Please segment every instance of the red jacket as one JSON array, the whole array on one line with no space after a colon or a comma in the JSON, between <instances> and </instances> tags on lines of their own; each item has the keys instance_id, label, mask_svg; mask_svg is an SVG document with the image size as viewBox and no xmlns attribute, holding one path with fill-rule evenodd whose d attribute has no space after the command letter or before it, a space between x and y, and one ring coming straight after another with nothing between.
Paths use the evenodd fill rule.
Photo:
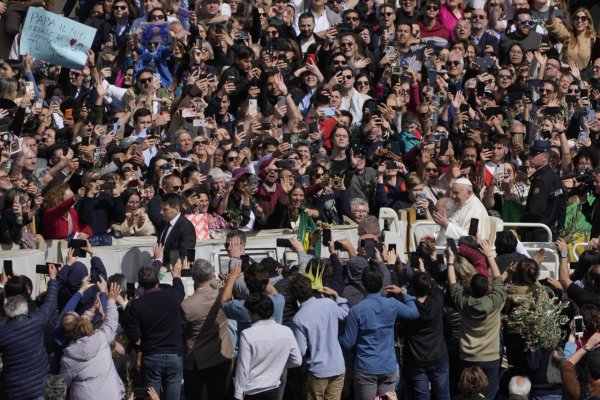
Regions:
<instances>
[{"instance_id":1,"label":"red jacket","mask_svg":"<svg viewBox=\"0 0 600 400\"><path fill-rule=\"evenodd\" d=\"M75 203L75 199L71 198L64 201L56 207L46 209L42 218L42 225L43 235L45 239L64 239L69 236L68 227L68 221L65 215L68 211L70 213L73 227L72 230L71 235L77 232L87 233L91 237L93 233L90 227L80 222L76 210L72 208Z\"/></svg>"}]
</instances>

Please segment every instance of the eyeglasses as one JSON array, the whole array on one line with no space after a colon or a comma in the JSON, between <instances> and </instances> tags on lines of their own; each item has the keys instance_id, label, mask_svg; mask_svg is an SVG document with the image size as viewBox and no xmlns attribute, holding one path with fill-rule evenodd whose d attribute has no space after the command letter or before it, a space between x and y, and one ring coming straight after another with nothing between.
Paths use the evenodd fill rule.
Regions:
<instances>
[{"instance_id":1,"label":"eyeglasses","mask_svg":"<svg viewBox=\"0 0 600 400\"><path fill-rule=\"evenodd\" d=\"M594 65L593 64L592 69L600 69L600 65Z\"/></svg>"},{"instance_id":2,"label":"eyeglasses","mask_svg":"<svg viewBox=\"0 0 600 400\"><path fill-rule=\"evenodd\" d=\"M154 21L159 20L163 20L167 17L163 14L153 14L150 19Z\"/></svg>"},{"instance_id":3,"label":"eyeglasses","mask_svg":"<svg viewBox=\"0 0 600 400\"><path fill-rule=\"evenodd\" d=\"M393 15L395 15L395 13L391 12L384 12L386 13L381 13L381 16L385 16L389 17Z\"/></svg>"},{"instance_id":4,"label":"eyeglasses","mask_svg":"<svg viewBox=\"0 0 600 400\"><path fill-rule=\"evenodd\" d=\"M368 86L369 84L369 82L365 80L360 80L356 82L357 86Z\"/></svg>"},{"instance_id":5,"label":"eyeglasses","mask_svg":"<svg viewBox=\"0 0 600 400\"><path fill-rule=\"evenodd\" d=\"M142 202L138 201L129 200L127 203L128 204L139 204Z\"/></svg>"},{"instance_id":6,"label":"eyeglasses","mask_svg":"<svg viewBox=\"0 0 600 400\"><path fill-rule=\"evenodd\" d=\"M299 160L299 157L297 156L293 157L288 157L289 160L293 160L295 161Z\"/></svg>"},{"instance_id":7,"label":"eyeglasses","mask_svg":"<svg viewBox=\"0 0 600 400\"><path fill-rule=\"evenodd\" d=\"M359 20L359 17L345 17L344 19L346 22L357 21Z\"/></svg>"},{"instance_id":8,"label":"eyeglasses","mask_svg":"<svg viewBox=\"0 0 600 400\"><path fill-rule=\"evenodd\" d=\"M346 60L333 60L333 64L336 65L342 65L346 64Z\"/></svg>"},{"instance_id":9,"label":"eyeglasses","mask_svg":"<svg viewBox=\"0 0 600 400\"><path fill-rule=\"evenodd\" d=\"M576 22L581 21L579 22L584 22L588 21L588 17L585 15L577 15L573 17L573 21Z\"/></svg>"},{"instance_id":10,"label":"eyeglasses","mask_svg":"<svg viewBox=\"0 0 600 400\"><path fill-rule=\"evenodd\" d=\"M427 10L438 11L439 9L439 7L434 5L428 5L424 8Z\"/></svg>"},{"instance_id":11,"label":"eyeglasses","mask_svg":"<svg viewBox=\"0 0 600 400\"><path fill-rule=\"evenodd\" d=\"M553 93L554 91L553 89L543 88L541 88L540 91L540 93Z\"/></svg>"},{"instance_id":12,"label":"eyeglasses","mask_svg":"<svg viewBox=\"0 0 600 400\"><path fill-rule=\"evenodd\" d=\"M345 47L350 47L354 46L354 43L350 42L342 42L341 41L340 46Z\"/></svg>"},{"instance_id":13,"label":"eyeglasses","mask_svg":"<svg viewBox=\"0 0 600 400\"><path fill-rule=\"evenodd\" d=\"M178 186L172 186L171 189L175 191L181 191L183 188L184 187L180 185Z\"/></svg>"},{"instance_id":14,"label":"eyeglasses","mask_svg":"<svg viewBox=\"0 0 600 400\"><path fill-rule=\"evenodd\" d=\"M195 143L202 145L207 145L208 143L208 141L198 141Z\"/></svg>"},{"instance_id":15,"label":"eyeglasses","mask_svg":"<svg viewBox=\"0 0 600 400\"><path fill-rule=\"evenodd\" d=\"M259 16L260 18L264 18L266 15L266 13L262 12L264 13L259 13Z\"/></svg>"},{"instance_id":16,"label":"eyeglasses","mask_svg":"<svg viewBox=\"0 0 600 400\"><path fill-rule=\"evenodd\" d=\"M512 75L508 74L500 74L497 76L501 79L512 79Z\"/></svg>"},{"instance_id":17,"label":"eyeglasses","mask_svg":"<svg viewBox=\"0 0 600 400\"><path fill-rule=\"evenodd\" d=\"M532 27L536 25L536 22L532 20L518 20L519 24L526 26L528 25L528 26Z\"/></svg>"},{"instance_id":18,"label":"eyeglasses","mask_svg":"<svg viewBox=\"0 0 600 400\"><path fill-rule=\"evenodd\" d=\"M229 162L231 162L236 161L237 157L228 157L227 160Z\"/></svg>"},{"instance_id":19,"label":"eyeglasses","mask_svg":"<svg viewBox=\"0 0 600 400\"><path fill-rule=\"evenodd\" d=\"M267 35L271 35L275 36L278 35L278 31L274 30L267 30L269 31L265 31L266 36Z\"/></svg>"},{"instance_id":20,"label":"eyeglasses","mask_svg":"<svg viewBox=\"0 0 600 400\"><path fill-rule=\"evenodd\" d=\"M144 78L138 79L138 82L142 84L147 84L151 82L152 81L152 77L148 77L150 78Z\"/></svg>"},{"instance_id":21,"label":"eyeglasses","mask_svg":"<svg viewBox=\"0 0 600 400\"><path fill-rule=\"evenodd\" d=\"M480 19L482 20L486 19L486 16L484 15L473 15L472 14L471 19L476 20Z\"/></svg>"},{"instance_id":22,"label":"eyeglasses","mask_svg":"<svg viewBox=\"0 0 600 400\"><path fill-rule=\"evenodd\" d=\"M351 80L353 77L353 75L349 74L351 75L342 75L342 79L343 78L347 80Z\"/></svg>"},{"instance_id":23,"label":"eyeglasses","mask_svg":"<svg viewBox=\"0 0 600 400\"><path fill-rule=\"evenodd\" d=\"M460 61L452 61L448 60L447 62L446 60L446 66L457 66L461 64Z\"/></svg>"},{"instance_id":24,"label":"eyeglasses","mask_svg":"<svg viewBox=\"0 0 600 400\"><path fill-rule=\"evenodd\" d=\"M113 6L113 9L116 10L127 10L127 6Z\"/></svg>"},{"instance_id":25,"label":"eyeglasses","mask_svg":"<svg viewBox=\"0 0 600 400\"><path fill-rule=\"evenodd\" d=\"M436 168L425 168L425 172L430 173L438 173L438 169Z\"/></svg>"},{"instance_id":26,"label":"eyeglasses","mask_svg":"<svg viewBox=\"0 0 600 400\"><path fill-rule=\"evenodd\" d=\"M576 94L580 93L580 90L577 88L573 88L575 89L568 89L568 93L572 93Z\"/></svg>"},{"instance_id":27,"label":"eyeglasses","mask_svg":"<svg viewBox=\"0 0 600 400\"><path fill-rule=\"evenodd\" d=\"M80 76L82 74L79 72L71 71L70 74L71 76L76 77Z\"/></svg>"}]
</instances>

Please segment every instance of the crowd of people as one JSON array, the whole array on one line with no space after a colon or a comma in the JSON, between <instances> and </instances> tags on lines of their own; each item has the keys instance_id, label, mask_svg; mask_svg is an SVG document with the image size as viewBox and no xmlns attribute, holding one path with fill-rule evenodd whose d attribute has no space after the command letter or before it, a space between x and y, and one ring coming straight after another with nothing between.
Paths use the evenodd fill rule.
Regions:
<instances>
[{"instance_id":1,"label":"crowd of people","mask_svg":"<svg viewBox=\"0 0 600 400\"><path fill-rule=\"evenodd\" d=\"M178 397L198 398L205 389L211 399L353 398L371 400L377 396L446 399L458 393L467 398L507 395L554 399L600 395L600 364L595 359L600 256L600 175L598 150L600 143L600 3L592 0L401 0L221 1L142 0L67 1L60 11L52 3L8 1L0 10L13 49L0 65L0 243L24 249L43 249L47 240L64 239L93 258L90 274L71 254L63 266L51 264L48 292L34 301L27 278L16 270L1 274L6 300L0 334L0 397L10 399L69 398ZM97 29L84 66L75 70L21 53L22 23L29 7L43 7ZM583 317L586 332L572 339L567 333L550 347L533 346L507 322L523 313L523 298L542 304L550 297L570 302L560 315ZM128 291L122 275L109 277L93 249L125 236L156 236L154 264L140 269L137 292ZM386 245L376 217L384 206L415 220L430 220L440 229L423 238L407 265ZM280 265L276 259L257 262L243 258L247 233L283 227L300 233L289 245L299 254L298 266ZM231 259L228 274L215 281L213 265L202 259L191 262L196 241L224 238ZM522 242L555 242L561 259L560 276L538 281L542 254L530 259ZM357 225L360 242L325 241L318 236L330 225ZM542 227L497 232L500 222L545 223L552 237ZM572 245L589 242L571 276L568 270ZM186 299L179 274L190 269L197 291ZM172 287L159 285L160 274L172 273ZM320 246L330 247L331 258L320 259ZM440 257L434 247L457 244ZM571 332L571 326L557 320L555 325Z\"/></svg>"}]
</instances>

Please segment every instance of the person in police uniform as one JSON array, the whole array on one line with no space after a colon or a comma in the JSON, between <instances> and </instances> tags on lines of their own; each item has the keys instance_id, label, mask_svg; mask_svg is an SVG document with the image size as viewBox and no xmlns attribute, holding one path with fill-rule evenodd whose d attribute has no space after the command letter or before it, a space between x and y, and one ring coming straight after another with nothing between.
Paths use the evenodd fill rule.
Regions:
<instances>
[{"instance_id":1,"label":"person in police uniform","mask_svg":"<svg viewBox=\"0 0 600 400\"><path fill-rule=\"evenodd\" d=\"M537 169L531 178L531 185L525 208L524 214L521 220L523 222L536 222L543 223L550 227L553 236L549 241L554 241L558 238L558 233L564 222L566 207L565 191L561 180L558 174L552 170L549 165L549 158L551 149L551 145L550 141L542 140L535 140L530 152L531 158L531 165ZM522 241L531 242L544 242L548 241L546 230L539 228L526 228L521 230L522 237Z\"/></svg>"}]
</instances>

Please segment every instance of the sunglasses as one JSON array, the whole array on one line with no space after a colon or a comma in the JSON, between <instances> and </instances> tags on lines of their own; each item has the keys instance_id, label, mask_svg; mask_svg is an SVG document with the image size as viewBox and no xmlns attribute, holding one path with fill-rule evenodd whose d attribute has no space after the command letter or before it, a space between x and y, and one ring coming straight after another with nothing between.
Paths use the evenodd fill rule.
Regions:
<instances>
[{"instance_id":1,"label":"sunglasses","mask_svg":"<svg viewBox=\"0 0 600 400\"><path fill-rule=\"evenodd\" d=\"M116 10L127 10L127 6L113 6L113 9Z\"/></svg>"},{"instance_id":2,"label":"sunglasses","mask_svg":"<svg viewBox=\"0 0 600 400\"><path fill-rule=\"evenodd\" d=\"M353 77L353 75L342 75L342 79L343 78L347 80L351 80Z\"/></svg>"},{"instance_id":3,"label":"sunglasses","mask_svg":"<svg viewBox=\"0 0 600 400\"><path fill-rule=\"evenodd\" d=\"M427 10L438 11L440 7L432 5L429 5L424 8Z\"/></svg>"},{"instance_id":4,"label":"sunglasses","mask_svg":"<svg viewBox=\"0 0 600 400\"><path fill-rule=\"evenodd\" d=\"M354 21L358 21L359 19L359 17L346 17L343 19L347 22Z\"/></svg>"},{"instance_id":5,"label":"sunglasses","mask_svg":"<svg viewBox=\"0 0 600 400\"><path fill-rule=\"evenodd\" d=\"M229 157L228 156L227 161L231 162L236 161L237 157Z\"/></svg>"},{"instance_id":6,"label":"sunglasses","mask_svg":"<svg viewBox=\"0 0 600 400\"><path fill-rule=\"evenodd\" d=\"M574 94L580 93L580 90L575 88L576 89L568 89L568 93L576 93Z\"/></svg>"},{"instance_id":7,"label":"sunglasses","mask_svg":"<svg viewBox=\"0 0 600 400\"><path fill-rule=\"evenodd\" d=\"M346 64L346 61L344 60L333 60L333 64L336 65L341 65Z\"/></svg>"},{"instance_id":8,"label":"sunglasses","mask_svg":"<svg viewBox=\"0 0 600 400\"><path fill-rule=\"evenodd\" d=\"M579 21L584 22L588 21L588 17L585 15L581 15L579 16L575 16L573 17L573 21L575 22Z\"/></svg>"},{"instance_id":9,"label":"sunglasses","mask_svg":"<svg viewBox=\"0 0 600 400\"><path fill-rule=\"evenodd\" d=\"M171 189L175 191L181 191L183 187L182 185L177 185L179 186L172 186Z\"/></svg>"},{"instance_id":10,"label":"sunglasses","mask_svg":"<svg viewBox=\"0 0 600 400\"><path fill-rule=\"evenodd\" d=\"M512 75L508 74L500 74L497 76L501 79L512 79Z\"/></svg>"},{"instance_id":11,"label":"sunglasses","mask_svg":"<svg viewBox=\"0 0 600 400\"><path fill-rule=\"evenodd\" d=\"M153 14L155 15L151 15L151 20L163 20L167 17L163 14Z\"/></svg>"},{"instance_id":12,"label":"sunglasses","mask_svg":"<svg viewBox=\"0 0 600 400\"><path fill-rule=\"evenodd\" d=\"M297 157L288 157L289 160L293 160L295 161L299 160L299 157L295 156Z\"/></svg>"},{"instance_id":13,"label":"sunglasses","mask_svg":"<svg viewBox=\"0 0 600 400\"><path fill-rule=\"evenodd\" d=\"M143 84L147 84L151 82L152 81L152 77L148 78L146 78L138 79L139 83Z\"/></svg>"},{"instance_id":14,"label":"sunglasses","mask_svg":"<svg viewBox=\"0 0 600 400\"><path fill-rule=\"evenodd\" d=\"M483 20L487 17L484 15L472 15L471 19L476 20L480 19Z\"/></svg>"},{"instance_id":15,"label":"sunglasses","mask_svg":"<svg viewBox=\"0 0 600 400\"><path fill-rule=\"evenodd\" d=\"M268 31L266 31L265 34L268 35L278 35L278 31L270 30Z\"/></svg>"},{"instance_id":16,"label":"sunglasses","mask_svg":"<svg viewBox=\"0 0 600 400\"><path fill-rule=\"evenodd\" d=\"M360 80L362 81L357 81L357 86L369 86L369 82L368 81Z\"/></svg>"},{"instance_id":17,"label":"sunglasses","mask_svg":"<svg viewBox=\"0 0 600 400\"><path fill-rule=\"evenodd\" d=\"M350 47L354 46L354 43L348 42L341 42L340 45L342 47Z\"/></svg>"},{"instance_id":18,"label":"sunglasses","mask_svg":"<svg viewBox=\"0 0 600 400\"><path fill-rule=\"evenodd\" d=\"M519 24L526 26L527 25L531 27L535 26L536 24L536 22L532 20L518 20Z\"/></svg>"},{"instance_id":19,"label":"sunglasses","mask_svg":"<svg viewBox=\"0 0 600 400\"><path fill-rule=\"evenodd\" d=\"M386 13L381 13L382 16L386 16L388 17L396 14L392 12L384 12Z\"/></svg>"},{"instance_id":20,"label":"sunglasses","mask_svg":"<svg viewBox=\"0 0 600 400\"><path fill-rule=\"evenodd\" d=\"M460 65L460 61L446 61L446 66L456 66Z\"/></svg>"},{"instance_id":21,"label":"sunglasses","mask_svg":"<svg viewBox=\"0 0 600 400\"><path fill-rule=\"evenodd\" d=\"M438 169L436 168L425 168L425 172L432 173L438 173Z\"/></svg>"}]
</instances>

